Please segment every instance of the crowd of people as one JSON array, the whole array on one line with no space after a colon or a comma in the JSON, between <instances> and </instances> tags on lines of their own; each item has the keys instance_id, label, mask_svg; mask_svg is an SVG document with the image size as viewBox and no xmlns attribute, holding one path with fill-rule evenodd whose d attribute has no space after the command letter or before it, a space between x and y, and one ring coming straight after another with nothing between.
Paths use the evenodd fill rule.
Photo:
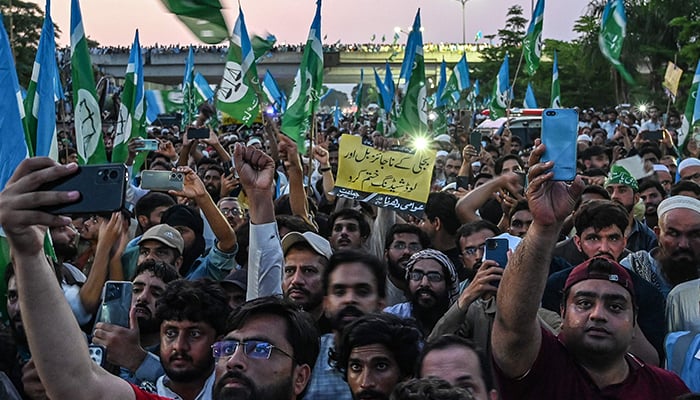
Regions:
<instances>
[{"instance_id":1,"label":"crowd of people","mask_svg":"<svg viewBox=\"0 0 700 400\"><path fill-rule=\"evenodd\" d=\"M651 107L646 112L581 110L577 142L578 174L573 182L553 181L552 162L540 161L546 149L538 138L522 138L506 129L482 135L480 143L470 143L470 116L459 113L431 144L435 157L430 190L421 215L398 212L334 195L343 135L356 135L381 151L406 142L374 131L376 120L347 118L337 127L321 119L307 155L268 118L245 135L239 130L210 131L208 139L188 139L187 130L176 126L148 128L148 137L159 141L158 150L148 152L140 172L140 139L130 141L126 164L130 173L123 209L111 213L65 216L46 213L46 207L71 202L90 193L42 191L42 186L77 172L77 154L70 130L60 132L60 163L44 157L23 160L0 195L0 222L11 248L12 262L6 267L8 326L0 334L0 397L12 399L380 399L700 399L697 352L700 324L700 151L694 135L678 144L680 117ZM106 281L130 281L133 287L128 326L96 321ZM174 171L183 177L182 190L152 191L140 186L145 171ZM507 265L484 256L489 238L506 238L509 248ZM192 127L206 127L217 111L205 103ZM50 236L55 255L45 252L45 235ZM114 150L111 136L104 135L108 155Z\"/></svg>"}]
</instances>

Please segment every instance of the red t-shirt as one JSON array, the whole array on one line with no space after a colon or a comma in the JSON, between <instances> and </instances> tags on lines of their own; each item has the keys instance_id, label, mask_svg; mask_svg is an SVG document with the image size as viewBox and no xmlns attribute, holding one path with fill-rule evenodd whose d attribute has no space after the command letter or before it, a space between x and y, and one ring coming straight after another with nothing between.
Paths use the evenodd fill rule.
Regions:
<instances>
[{"instance_id":1,"label":"red t-shirt","mask_svg":"<svg viewBox=\"0 0 700 400\"><path fill-rule=\"evenodd\" d=\"M542 329L542 343L537 359L526 376L517 380L506 377L498 367L494 365L495 374L499 384L499 391L503 400L546 399L588 400L607 399L638 399L671 400L682 394L691 392L675 373L653 366L647 365L632 356L625 357L631 369L628 376L623 382L600 389L557 338L547 330Z\"/></svg>"},{"instance_id":2,"label":"red t-shirt","mask_svg":"<svg viewBox=\"0 0 700 400\"><path fill-rule=\"evenodd\" d=\"M147 392L143 390L132 384L133 385L131 385L134 391L135 397L136 400L171 400L171 399L157 395L157 394Z\"/></svg>"}]
</instances>

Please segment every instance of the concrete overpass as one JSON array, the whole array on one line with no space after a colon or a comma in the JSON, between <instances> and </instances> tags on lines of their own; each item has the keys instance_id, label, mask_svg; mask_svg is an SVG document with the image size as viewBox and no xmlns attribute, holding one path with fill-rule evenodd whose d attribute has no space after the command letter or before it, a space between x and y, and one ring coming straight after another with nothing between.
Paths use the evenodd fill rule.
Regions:
<instances>
[{"instance_id":1,"label":"concrete overpass","mask_svg":"<svg viewBox=\"0 0 700 400\"><path fill-rule=\"evenodd\" d=\"M324 53L324 84L355 84L359 82L361 68L365 69L365 82L373 83L372 68L377 68L382 77L386 60L393 56L391 51L370 52L358 51L333 51ZM177 85L182 82L185 65L186 51L178 54L167 53L163 54L147 54L144 58L144 74L146 82L164 85ZM267 68L282 86L291 86L303 54L295 51L274 51L262 59L258 64L258 73L262 78ZM195 53L195 70L203 74L210 84L218 84L222 76L227 54L214 52ZM129 57L128 53L92 55L92 63L104 73L123 80ZM439 73L440 62L444 59L449 65L455 65L462 53L450 51L435 51L425 50L426 77L436 77ZM394 76L398 78L403 58L403 49L391 59L390 64ZM481 55L475 50L466 52L469 63L481 62Z\"/></svg>"}]
</instances>

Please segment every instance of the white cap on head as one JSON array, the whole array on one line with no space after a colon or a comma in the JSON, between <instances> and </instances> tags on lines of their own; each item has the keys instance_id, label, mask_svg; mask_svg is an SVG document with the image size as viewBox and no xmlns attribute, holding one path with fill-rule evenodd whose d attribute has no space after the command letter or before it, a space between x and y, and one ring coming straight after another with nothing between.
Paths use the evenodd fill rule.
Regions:
<instances>
[{"instance_id":1,"label":"white cap on head","mask_svg":"<svg viewBox=\"0 0 700 400\"><path fill-rule=\"evenodd\" d=\"M678 167L678 173L681 174L685 168L696 166L700 166L700 160L696 158L692 157L691 158L687 158L682 161L681 162Z\"/></svg>"},{"instance_id":2,"label":"white cap on head","mask_svg":"<svg viewBox=\"0 0 700 400\"><path fill-rule=\"evenodd\" d=\"M700 214L700 200L696 199L692 197L680 195L675 195L663 200L657 207L657 215L660 220L666 212L675 209L687 209L696 212Z\"/></svg>"},{"instance_id":3,"label":"white cap on head","mask_svg":"<svg viewBox=\"0 0 700 400\"><path fill-rule=\"evenodd\" d=\"M592 140L590 136L586 134L582 134L577 136L577 142L585 142L583 141L591 142Z\"/></svg>"},{"instance_id":4,"label":"white cap on head","mask_svg":"<svg viewBox=\"0 0 700 400\"><path fill-rule=\"evenodd\" d=\"M449 153L447 151L441 150L436 152L436 158L439 157L446 157Z\"/></svg>"},{"instance_id":5,"label":"white cap on head","mask_svg":"<svg viewBox=\"0 0 700 400\"><path fill-rule=\"evenodd\" d=\"M664 165L662 164L654 164L653 167L654 171L657 172L665 172L670 173L669 169Z\"/></svg>"}]
</instances>

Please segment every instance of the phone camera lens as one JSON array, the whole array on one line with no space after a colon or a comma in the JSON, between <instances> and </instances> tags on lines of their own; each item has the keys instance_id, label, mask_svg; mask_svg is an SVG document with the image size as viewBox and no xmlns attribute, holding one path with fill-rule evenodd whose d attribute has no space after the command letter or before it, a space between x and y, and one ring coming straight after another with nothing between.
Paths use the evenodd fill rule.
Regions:
<instances>
[{"instance_id":1,"label":"phone camera lens","mask_svg":"<svg viewBox=\"0 0 700 400\"><path fill-rule=\"evenodd\" d=\"M556 112L554 111L547 111L546 115L548 116L552 116L556 115Z\"/></svg>"},{"instance_id":2,"label":"phone camera lens","mask_svg":"<svg viewBox=\"0 0 700 400\"><path fill-rule=\"evenodd\" d=\"M110 171L109 175L110 179L117 179L118 175L117 171L113 170L111 171Z\"/></svg>"}]
</instances>

